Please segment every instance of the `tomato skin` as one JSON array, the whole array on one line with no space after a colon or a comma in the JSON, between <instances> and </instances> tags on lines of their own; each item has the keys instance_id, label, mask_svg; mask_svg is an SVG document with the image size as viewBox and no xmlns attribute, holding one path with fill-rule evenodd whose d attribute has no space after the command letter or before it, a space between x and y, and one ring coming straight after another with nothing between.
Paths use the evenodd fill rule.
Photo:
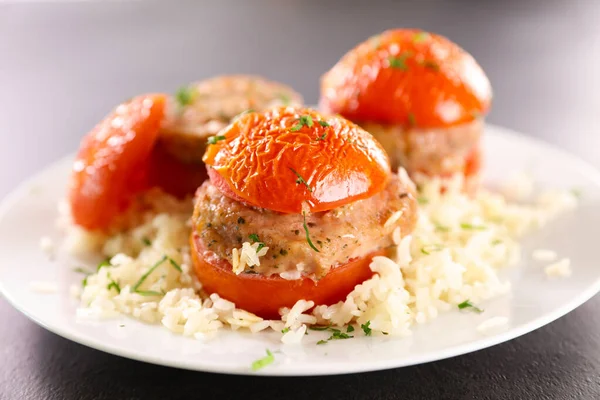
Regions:
<instances>
[{"instance_id":1,"label":"tomato skin","mask_svg":"<svg viewBox=\"0 0 600 400\"><path fill-rule=\"evenodd\" d=\"M69 193L69 200L74 223L89 230L107 230L115 217L126 209L134 196L148 186L147 179L148 159L156 140L164 113L166 98L160 94L152 94L139 96L119 106L84 137L74 163Z\"/></svg>"},{"instance_id":2,"label":"tomato skin","mask_svg":"<svg viewBox=\"0 0 600 400\"><path fill-rule=\"evenodd\" d=\"M409 127L429 128L450 127L470 122L478 116L487 114L492 100L492 88L486 74L471 55L450 40L442 36L413 29L396 29L383 32L359 44L343 56L321 79L320 108L331 113L338 113L353 121L372 121Z\"/></svg>"},{"instance_id":3,"label":"tomato skin","mask_svg":"<svg viewBox=\"0 0 600 400\"><path fill-rule=\"evenodd\" d=\"M154 148L150 156L148 175L149 186L158 187L165 192L181 199L194 194L198 188L207 178L207 173L206 168L203 163L188 163L181 161L167 152L163 146L157 145Z\"/></svg>"},{"instance_id":4,"label":"tomato skin","mask_svg":"<svg viewBox=\"0 0 600 400\"><path fill-rule=\"evenodd\" d=\"M213 252L207 251L202 240L198 234L193 232L190 239L192 258L196 274L206 292L219 294L219 296L235 303L237 307L253 313L265 319L279 319L279 309L283 307L291 307L299 300L312 300L317 305L323 304L330 305L344 300L349 293L359 284L372 277L373 273L369 266L373 257L384 254L383 250L372 253L361 259L351 261L344 265L331 270L326 276L317 282L309 278L305 278L297 280L286 280L278 276L267 277L256 274L234 274L230 263L223 259L217 259Z\"/></svg>"},{"instance_id":5,"label":"tomato skin","mask_svg":"<svg viewBox=\"0 0 600 400\"><path fill-rule=\"evenodd\" d=\"M302 213L304 204L312 212L327 211L372 196L384 189L389 180L391 171L388 157L381 145L368 133L358 126L342 117L325 115L309 108L293 107L280 107L261 112L248 113L237 118L219 133L222 139L208 146L203 160L210 168L209 175L213 184L229 197L253 206L283 213Z\"/></svg>"}]
</instances>

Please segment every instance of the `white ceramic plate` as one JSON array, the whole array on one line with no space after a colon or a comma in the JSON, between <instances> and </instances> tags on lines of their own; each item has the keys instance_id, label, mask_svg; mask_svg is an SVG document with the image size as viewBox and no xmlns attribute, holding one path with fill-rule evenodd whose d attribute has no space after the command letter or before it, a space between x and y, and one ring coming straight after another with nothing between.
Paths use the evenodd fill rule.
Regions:
<instances>
[{"instance_id":1,"label":"white ceramic plate","mask_svg":"<svg viewBox=\"0 0 600 400\"><path fill-rule=\"evenodd\" d=\"M564 215L542 230L525 239L522 265L508 271L513 284L513 293L484 304L485 312L481 314L450 312L427 324L415 328L412 337L400 339L378 336L330 342L321 346L314 345L325 333L311 331L302 345L283 346L276 332L255 334L226 331L216 339L205 343L173 334L157 325L148 325L126 318L96 322L78 321L75 316L76 303L68 294L70 284L81 281L81 276L72 271L73 266L59 261L49 261L40 248L40 237L49 236L58 242L59 236L54 227L57 214L57 202L63 196L72 158L54 164L21 186L4 201L0 208L0 289L9 302L38 324L66 338L100 350L141 361L188 369L239 374L251 373L250 366L253 360L264 356L266 347L275 352L276 363L257 373L269 375L320 375L359 372L405 366L437 360L474 351L506 341L548 324L586 301L600 289L600 269L597 262L597 241L600 224L600 173L574 157L544 143L496 127L488 126L484 143L486 159L485 179L489 185L498 181L512 170L527 170L542 187L581 188L583 195L582 204L577 210ZM529 260L530 251L540 247L553 249L572 260L573 275L566 279L549 280L545 275L541 264ZM477 324L493 316L507 317L509 321L504 330L492 336L484 336L476 330ZM33 281L55 282L59 289L56 294L43 294L32 291L29 284Z\"/></svg>"}]
</instances>

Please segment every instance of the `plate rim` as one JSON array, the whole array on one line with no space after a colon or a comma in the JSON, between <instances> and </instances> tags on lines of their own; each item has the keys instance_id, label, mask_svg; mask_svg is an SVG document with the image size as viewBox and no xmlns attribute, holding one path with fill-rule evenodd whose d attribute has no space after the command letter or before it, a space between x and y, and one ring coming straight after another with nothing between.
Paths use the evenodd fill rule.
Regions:
<instances>
[{"instance_id":1,"label":"plate rim","mask_svg":"<svg viewBox=\"0 0 600 400\"><path fill-rule=\"evenodd\" d=\"M46 323L43 319L29 313L5 288L2 279L0 279L0 293L12 307L36 324L49 331L73 342L110 354L156 365L195 371L236 375L287 376L325 376L377 371L412 366L446 359L478 351L509 341L538 329L564 316L585 303L600 291L600 276L583 291L561 306L537 317L529 322L492 336L483 336L477 340L406 358L399 358L363 363L342 363L328 366L328 372L321 369L311 370L306 366L292 371L275 367L254 372L245 367L234 367L215 365L197 358L192 358L178 361L166 359L147 353L142 353L102 342L97 339L78 334L76 330ZM492 124L486 124L486 130L493 131L493 135L516 138L549 151L559 153L587 178L600 187L600 170L581 158L545 140L527 135L511 129ZM19 184L0 201L0 224L7 213L30 188L33 182L37 181L42 174L73 158L73 154L69 154L47 165Z\"/></svg>"}]
</instances>

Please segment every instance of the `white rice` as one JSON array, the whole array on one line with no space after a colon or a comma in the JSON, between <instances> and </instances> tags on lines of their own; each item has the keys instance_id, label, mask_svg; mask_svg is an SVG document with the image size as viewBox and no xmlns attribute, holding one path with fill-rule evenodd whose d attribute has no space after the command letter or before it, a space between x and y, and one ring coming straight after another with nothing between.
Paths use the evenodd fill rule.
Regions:
<instances>
[{"instance_id":1,"label":"white rice","mask_svg":"<svg viewBox=\"0 0 600 400\"><path fill-rule=\"evenodd\" d=\"M559 261L550 265L546 266L544 270L546 275L551 278L557 277L562 278L571 276L572 272L570 265L570 259L564 258Z\"/></svg>"},{"instance_id":2,"label":"white rice","mask_svg":"<svg viewBox=\"0 0 600 400\"><path fill-rule=\"evenodd\" d=\"M73 243L75 237L78 243L72 251L78 254L82 249L111 256L110 264L87 278L87 286L79 293L80 305L77 315L82 318L102 318L126 314L150 323L159 323L173 332L201 340L211 339L224 327L248 330L254 333L269 329L282 333L282 342L288 344L301 343L309 326L314 324L340 326L349 324L368 325L372 332L400 336L409 335L414 324L422 324L449 310L457 310L457 305L467 300L476 304L510 291L510 282L500 279L499 270L520 261L519 237L530 230L542 227L557 214L577 206L576 198L569 192L544 192L530 205L521 205L507 202L502 195L483 190L472 196L462 193L463 179L455 178L443 182L438 179L429 180L420 188L421 210L415 231L402 239L399 228L392 233L397 248L393 257L375 257L370 266L375 273L372 278L355 287L344 301L331 305L315 305L310 301L301 300L291 307L280 310L281 321L267 321L236 307L233 303L214 294L206 298L192 271L188 242L191 226L189 222L190 206L165 201L170 207L163 207L145 216L140 224L119 234L108 237L93 235L69 226L66 241ZM260 258L268 252L267 246L258 251L259 243L243 243L242 247L233 251L232 265L236 273L260 263ZM564 259L545 268L549 276L567 276L570 272L569 260ZM480 331L499 325L502 320L494 319L479 326ZM287 275L281 274L284 279L299 279L301 268ZM549 250L533 254L535 259L550 259ZM136 283L149 272L148 276L136 288ZM393 214L388 221L401 217ZM363 333L358 328L354 335Z\"/></svg>"}]
</instances>

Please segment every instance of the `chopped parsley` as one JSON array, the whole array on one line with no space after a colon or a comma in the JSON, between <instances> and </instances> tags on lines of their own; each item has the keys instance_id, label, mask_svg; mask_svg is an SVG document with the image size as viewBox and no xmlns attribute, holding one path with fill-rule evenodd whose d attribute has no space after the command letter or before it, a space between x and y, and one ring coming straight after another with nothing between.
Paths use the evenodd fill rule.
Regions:
<instances>
[{"instance_id":1,"label":"chopped parsley","mask_svg":"<svg viewBox=\"0 0 600 400\"><path fill-rule=\"evenodd\" d=\"M347 330L348 333L350 333L354 331L355 330L354 326L350 325L348 325Z\"/></svg>"},{"instance_id":2,"label":"chopped parsley","mask_svg":"<svg viewBox=\"0 0 600 400\"><path fill-rule=\"evenodd\" d=\"M309 245L314 251L319 252L320 252L312 242L310 236L308 228L306 221L306 214L307 213L303 212L304 219L303 221L303 225L306 235L306 239Z\"/></svg>"},{"instance_id":3,"label":"chopped parsley","mask_svg":"<svg viewBox=\"0 0 600 400\"><path fill-rule=\"evenodd\" d=\"M408 116L408 118L409 126L414 127L416 125L416 121L415 117L413 113L409 113Z\"/></svg>"},{"instance_id":4,"label":"chopped parsley","mask_svg":"<svg viewBox=\"0 0 600 400\"><path fill-rule=\"evenodd\" d=\"M407 58L411 56L411 53L407 52L404 52L397 56L398 57L391 56L388 58L389 66L392 68L396 69L400 69L404 71L408 70L408 65L407 67L406 62Z\"/></svg>"},{"instance_id":5,"label":"chopped parsley","mask_svg":"<svg viewBox=\"0 0 600 400\"><path fill-rule=\"evenodd\" d=\"M361 324L361 328L365 334L367 336L371 336L372 332L372 330L370 327L370 321L368 321L364 324Z\"/></svg>"},{"instance_id":6,"label":"chopped parsley","mask_svg":"<svg viewBox=\"0 0 600 400\"><path fill-rule=\"evenodd\" d=\"M105 259L107 260L104 260L98 264L96 272L97 271L104 267L111 266L109 259Z\"/></svg>"},{"instance_id":7,"label":"chopped parsley","mask_svg":"<svg viewBox=\"0 0 600 400\"><path fill-rule=\"evenodd\" d=\"M296 183L305 185L309 192L312 192L312 188L309 185L305 180L297 171L290 167L289 169L297 176Z\"/></svg>"},{"instance_id":8,"label":"chopped parsley","mask_svg":"<svg viewBox=\"0 0 600 400\"><path fill-rule=\"evenodd\" d=\"M226 137L222 135L215 135L217 136L212 136L208 138L207 143L210 144L215 144L218 142L226 139Z\"/></svg>"},{"instance_id":9,"label":"chopped parsley","mask_svg":"<svg viewBox=\"0 0 600 400\"><path fill-rule=\"evenodd\" d=\"M250 234L249 237L253 242L253 243L257 243L259 244L256 250L257 254L265 245L264 242L261 242L259 237L258 234L252 233L254 234Z\"/></svg>"},{"instance_id":10,"label":"chopped parsley","mask_svg":"<svg viewBox=\"0 0 600 400\"><path fill-rule=\"evenodd\" d=\"M430 255L433 252L439 251L443 249L444 248L440 245L434 244L430 245L423 246L421 249L421 252L426 255Z\"/></svg>"},{"instance_id":11,"label":"chopped parsley","mask_svg":"<svg viewBox=\"0 0 600 400\"><path fill-rule=\"evenodd\" d=\"M331 325L325 326L313 325L309 327L310 330L319 331L325 331L331 328Z\"/></svg>"},{"instance_id":12,"label":"chopped parsley","mask_svg":"<svg viewBox=\"0 0 600 400\"><path fill-rule=\"evenodd\" d=\"M414 34L413 38L413 42L418 43L422 42L428 39L430 35L426 32L422 31Z\"/></svg>"},{"instance_id":13,"label":"chopped parsley","mask_svg":"<svg viewBox=\"0 0 600 400\"><path fill-rule=\"evenodd\" d=\"M319 345L328 343L327 342L327 340L319 340L316 344Z\"/></svg>"},{"instance_id":14,"label":"chopped parsley","mask_svg":"<svg viewBox=\"0 0 600 400\"><path fill-rule=\"evenodd\" d=\"M290 329L291 328L287 327L281 330L283 331L280 331L284 334L290 331Z\"/></svg>"},{"instance_id":15,"label":"chopped parsley","mask_svg":"<svg viewBox=\"0 0 600 400\"><path fill-rule=\"evenodd\" d=\"M440 67L439 64L434 61L429 60L425 60L419 63L426 68L435 71L439 71Z\"/></svg>"},{"instance_id":16,"label":"chopped parsley","mask_svg":"<svg viewBox=\"0 0 600 400\"><path fill-rule=\"evenodd\" d=\"M149 238L145 237L142 238L142 243L146 246L151 246L152 244L152 243Z\"/></svg>"},{"instance_id":17,"label":"chopped parsley","mask_svg":"<svg viewBox=\"0 0 600 400\"><path fill-rule=\"evenodd\" d=\"M74 272L82 273L88 275L89 275L93 272L91 272L81 267L78 267L74 269Z\"/></svg>"},{"instance_id":18,"label":"chopped parsley","mask_svg":"<svg viewBox=\"0 0 600 400\"><path fill-rule=\"evenodd\" d=\"M321 120L318 121L319 125L321 125L323 127L328 127L331 125L325 121Z\"/></svg>"},{"instance_id":19,"label":"chopped parsley","mask_svg":"<svg viewBox=\"0 0 600 400\"><path fill-rule=\"evenodd\" d=\"M466 300L459 304L458 305L459 310L471 310L477 313L482 313L484 310L472 304L469 300Z\"/></svg>"},{"instance_id":20,"label":"chopped parsley","mask_svg":"<svg viewBox=\"0 0 600 400\"><path fill-rule=\"evenodd\" d=\"M325 133L324 133L319 137L315 140L320 141L324 141L327 135L326 131Z\"/></svg>"},{"instance_id":21,"label":"chopped parsley","mask_svg":"<svg viewBox=\"0 0 600 400\"><path fill-rule=\"evenodd\" d=\"M109 291L114 288L120 295L121 289L120 285L116 281L109 277L110 281L110 282L107 286L107 290L109 290Z\"/></svg>"},{"instance_id":22,"label":"chopped parsley","mask_svg":"<svg viewBox=\"0 0 600 400\"><path fill-rule=\"evenodd\" d=\"M349 339L354 337L355 336L351 336L346 333L342 332L341 331L336 329L332 329L332 335L326 340L334 340Z\"/></svg>"},{"instance_id":23,"label":"chopped parsley","mask_svg":"<svg viewBox=\"0 0 600 400\"><path fill-rule=\"evenodd\" d=\"M86 276L82 281L82 286L84 289L87 285L87 282L88 276Z\"/></svg>"},{"instance_id":24,"label":"chopped parsley","mask_svg":"<svg viewBox=\"0 0 600 400\"><path fill-rule=\"evenodd\" d=\"M175 262L172 258L168 257L168 260L171 265L179 272L181 273L183 272L179 264Z\"/></svg>"},{"instance_id":25,"label":"chopped parsley","mask_svg":"<svg viewBox=\"0 0 600 400\"><path fill-rule=\"evenodd\" d=\"M145 274L143 274L132 288L132 292L137 292L139 293L138 289L153 271L157 268L169 258L165 254L161 259L154 264Z\"/></svg>"},{"instance_id":26,"label":"chopped parsley","mask_svg":"<svg viewBox=\"0 0 600 400\"><path fill-rule=\"evenodd\" d=\"M468 223L461 223L460 225L462 229L467 230L485 230L488 229L484 226L479 225L475 225Z\"/></svg>"},{"instance_id":27,"label":"chopped parsley","mask_svg":"<svg viewBox=\"0 0 600 400\"><path fill-rule=\"evenodd\" d=\"M177 104L182 108L192 103L193 103L197 93L195 89L190 87L182 87L176 92L175 97Z\"/></svg>"},{"instance_id":28,"label":"chopped parsley","mask_svg":"<svg viewBox=\"0 0 600 400\"><path fill-rule=\"evenodd\" d=\"M252 371L257 371L273 363L275 359L274 358L273 353L268 349L266 349L266 356L257 360L252 363L251 367Z\"/></svg>"},{"instance_id":29,"label":"chopped parsley","mask_svg":"<svg viewBox=\"0 0 600 400\"><path fill-rule=\"evenodd\" d=\"M294 125L291 129L290 127L290 131L295 132L300 130L303 126L312 127L314 123L312 117L309 115L301 115L297 121L296 125Z\"/></svg>"}]
</instances>

